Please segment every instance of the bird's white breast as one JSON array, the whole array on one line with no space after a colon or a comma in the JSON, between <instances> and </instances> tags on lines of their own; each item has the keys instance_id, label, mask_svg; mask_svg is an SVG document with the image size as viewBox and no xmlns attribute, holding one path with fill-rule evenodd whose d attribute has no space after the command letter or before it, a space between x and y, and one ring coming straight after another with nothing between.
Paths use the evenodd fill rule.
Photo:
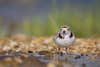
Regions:
<instances>
[{"instance_id":1,"label":"bird's white breast","mask_svg":"<svg viewBox=\"0 0 100 67\"><path fill-rule=\"evenodd\" d=\"M58 38L54 39L55 43L59 46L67 46L72 45L75 40L75 36L74 36L70 38L69 35L66 35L64 39Z\"/></svg>"}]
</instances>

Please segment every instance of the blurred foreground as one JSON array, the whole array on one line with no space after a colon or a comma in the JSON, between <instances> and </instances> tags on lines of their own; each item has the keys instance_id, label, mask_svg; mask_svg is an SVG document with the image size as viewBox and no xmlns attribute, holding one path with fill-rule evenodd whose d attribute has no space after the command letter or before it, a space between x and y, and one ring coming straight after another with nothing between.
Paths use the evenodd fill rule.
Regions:
<instances>
[{"instance_id":1,"label":"blurred foreground","mask_svg":"<svg viewBox=\"0 0 100 67\"><path fill-rule=\"evenodd\" d=\"M0 39L0 67L100 67L100 41L99 37L98 39L91 38L85 39L81 38L77 38L75 44L71 46L68 47L68 49L63 49L62 47L61 51L57 52L57 47L54 43L52 39L52 37L35 37L27 36L22 34L18 34L10 37L4 37Z\"/></svg>"}]
</instances>

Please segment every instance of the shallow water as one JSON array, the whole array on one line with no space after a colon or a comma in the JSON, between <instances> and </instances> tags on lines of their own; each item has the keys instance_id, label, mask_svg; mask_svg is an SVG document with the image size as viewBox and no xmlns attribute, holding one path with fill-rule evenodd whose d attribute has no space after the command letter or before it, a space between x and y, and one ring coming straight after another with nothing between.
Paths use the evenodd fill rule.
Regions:
<instances>
[{"instance_id":1,"label":"shallow water","mask_svg":"<svg viewBox=\"0 0 100 67\"><path fill-rule=\"evenodd\" d=\"M96 59L92 59L88 56L90 55L82 54L67 54L63 52L59 52L51 55L50 54L48 55L44 55L46 54L42 52L41 54L41 52L31 53L26 53L28 54L19 52L18 53L6 54L2 55L4 54L0 55L0 67L100 67L100 61L99 63L100 58L98 56Z\"/></svg>"}]
</instances>

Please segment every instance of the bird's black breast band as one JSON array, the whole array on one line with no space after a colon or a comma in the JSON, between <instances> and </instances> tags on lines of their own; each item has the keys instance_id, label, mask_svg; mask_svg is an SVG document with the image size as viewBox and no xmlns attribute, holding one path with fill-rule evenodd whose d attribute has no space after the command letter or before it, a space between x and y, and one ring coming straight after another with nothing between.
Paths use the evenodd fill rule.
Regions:
<instances>
[{"instance_id":1,"label":"bird's black breast band","mask_svg":"<svg viewBox=\"0 0 100 67\"><path fill-rule=\"evenodd\" d=\"M73 34L72 31L69 37L72 38L73 36Z\"/></svg>"},{"instance_id":2,"label":"bird's black breast band","mask_svg":"<svg viewBox=\"0 0 100 67\"><path fill-rule=\"evenodd\" d=\"M62 39L63 39L63 38L60 33L59 33L58 37Z\"/></svg>"}]
</instances>

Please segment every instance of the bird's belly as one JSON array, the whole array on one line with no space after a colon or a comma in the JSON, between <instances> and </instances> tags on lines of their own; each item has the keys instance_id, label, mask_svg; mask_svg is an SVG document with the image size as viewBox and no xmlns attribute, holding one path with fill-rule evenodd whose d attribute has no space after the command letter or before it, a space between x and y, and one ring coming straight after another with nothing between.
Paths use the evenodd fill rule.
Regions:
<instances>
[{"instance_id":1,"label":"bird's belly","mask_svg":"<svg viewBox=\"0 0 100 67\"><path fill-rule=\"evenodd\" d=\"M57 40L55 41L58 46L68 46L73 44L74 40L74 38L68 39L70 38L61 39L57 38L59 39L55 39Z\"/></svg>"}]
</instances>

